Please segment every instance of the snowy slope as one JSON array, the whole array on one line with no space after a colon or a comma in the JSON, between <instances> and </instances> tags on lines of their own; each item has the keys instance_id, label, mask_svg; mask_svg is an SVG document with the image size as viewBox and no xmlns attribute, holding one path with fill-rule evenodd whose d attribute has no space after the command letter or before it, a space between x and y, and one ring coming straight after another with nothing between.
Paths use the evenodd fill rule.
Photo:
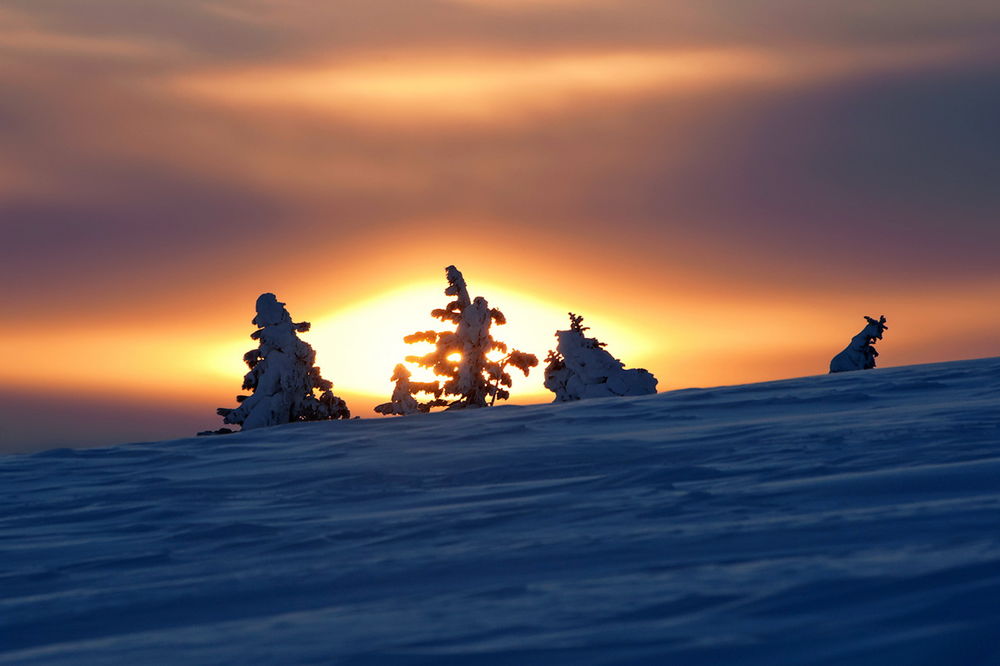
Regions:
<instances>
[{"instance_id":1,"label":"snowy slope","mask_svg":"<svg viewBox=\"0 0 1000 666\"><path fill-rule=\"evenodd\" d=\"M611 664L1000 664L1000 358L804 378L773 383L564 404L277 427L239 435L0 458L0 664L73 663Z\"/></svg>"}]
</instances>

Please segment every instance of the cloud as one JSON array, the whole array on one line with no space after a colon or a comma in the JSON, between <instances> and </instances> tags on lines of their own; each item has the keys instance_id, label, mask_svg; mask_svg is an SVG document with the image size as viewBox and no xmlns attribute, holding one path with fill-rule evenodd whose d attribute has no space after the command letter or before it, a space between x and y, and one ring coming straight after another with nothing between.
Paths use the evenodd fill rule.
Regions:
<instances>
[{"instance_id":1,"label":"cloud","mask_svg":"<svg viewBox=\"0 0 1000 666\"><path fill-rule=\"evenodd\" d=\"M579 10L593 7L602 8L609 8L618 4L610 0L444 0L448 3L456 5L483 8L505 13L512 12L524 12L562 10Z\"/></svg>"},{"instance_id":2,"label":"cloud","mask_svg":"<svg viewBox=\"0 0 1000 666\"><path fill-rule=\"evenodd\" d=\"M177 46L164 42L138 38L130 38L112 35L96 35L80 34L48 26L28 13L4 9L0 10L0 56L34 57L93 58L127 60L162 58L166 56L175 57L183 51Z\"/></svg>"},{"instance_id":3,"label":"cloud","mask_svg":"<svg viewBox=\"0 0 1000 666\"><path fill-rule=\"evenodd\" d=\"M113 57L127 59L161 54L165 52L164 46L144 42L113 38L97 38L62 34L29 29L7 30L0 34L0 51L56 54L76 56L98 56L104 58Z\"/></svg>"},{"instance_id":4,"label":"cloud","mask_svg":"<svg viewBox=\"0 0 1000 666\"><path fill-rule=\"evenodd\" d=\"M791 2L784 0L735 3L730 0L614 0L581 0L570 4L562 0L343 0L321 4L312 0L92 0L84 9L77 0L6 0L6 12L30 19L34 29L80 39L122 41L129 44L167 44L182 48L188 57L204 64L262 65L267 63L312 60L322 55L353 58L396 50L507 50L575 52L678 49L691 50L793 49L804 46L817 48L920 47L962 42L971 47L993 44L1000 21L1000 8L989 0L960 0L950 3L922 0Z\"/></svg>"},{"instance_id":5,"label":"cloud","mask_svg":"<svg viewBox=\"0 0 1000 666\"><path fill-rule=\"evenodd\" d=\"M433 120L448 122L457 120L490 121L574 103L581 97L625 95L655 87L689 88L728 80L773 75L767 63L747 54L712 52L704 53L621 53L530 55L459 54L447 56L401 53L354 62L200 73L178 77L168 84L174 91L203 99L249 106L272 106L325 111L358 122L418 123Z\"/></svg>"},{"instance_id":6,"label":"cloud","mask_svg":"<svg viewBox=\"0 0 1000 666\"><path fill-rule=\"evenodd\" d=\"M445 54L406 52L371 55L363 60L206 71L172 77L161 86L181 95L248 108L272 107L331 114L339 119L365 124L420 125L430 122L508 123L521 120L534 121L541 114L572 110L589 101L631 99L638 95L676 96L736 86L781 87L837 77L861 75L951 61L969 55L961 47L886 48L839 51L806 49L795 52L767 50L682 50L528 53L488 53L464 52Z\"/></svg>"}]
</instances>

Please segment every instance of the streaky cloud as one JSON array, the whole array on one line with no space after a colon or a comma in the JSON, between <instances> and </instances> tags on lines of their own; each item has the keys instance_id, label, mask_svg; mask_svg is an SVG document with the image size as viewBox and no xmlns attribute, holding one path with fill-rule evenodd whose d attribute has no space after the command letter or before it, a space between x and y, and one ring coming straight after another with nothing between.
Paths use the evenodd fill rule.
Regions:
<instances>
[{"instance_id":1,"label":"streaky cloud","mask_svg":"<svg viewBox=\"0 0 1000 666\"><path fill-rule=\"evenodd\" d=\"M806 82L912 68L970 58L976 53L957 45L945 45L933 48L888 47L837 50L827 49L772 50L764 49L682 49L524 53L514 52L393 52L351 60L335 59L258 67L198 71L170 77L163 86L174 94L244 108L284 108L310 110L360 124L399 125L433 122L510 123L571 109L588 100L629 99L639 96L675 96L729 88L733 86L786 87Z\"/></svg>"}]
</instances>

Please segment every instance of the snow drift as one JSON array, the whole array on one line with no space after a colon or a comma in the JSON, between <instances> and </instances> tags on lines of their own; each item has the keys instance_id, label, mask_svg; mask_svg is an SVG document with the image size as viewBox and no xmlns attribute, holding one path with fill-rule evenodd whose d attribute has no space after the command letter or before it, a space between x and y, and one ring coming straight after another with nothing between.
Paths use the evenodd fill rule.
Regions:
<instances>
[{"instance_id":1,"label":"snow drift","mask_svg":"<svg viewBox=\"0 0 1000 666\"><path fill-rule=\"evenodd\" d=\"M570 664L1000 664L996 627L1000 625L1000 358L822 376L738 387L677 391L658 395L366 420L292 424L217 438L196 438L93 450L59 450L0 459L0 664L107 663Z\"/></svg>"}]
</instances>

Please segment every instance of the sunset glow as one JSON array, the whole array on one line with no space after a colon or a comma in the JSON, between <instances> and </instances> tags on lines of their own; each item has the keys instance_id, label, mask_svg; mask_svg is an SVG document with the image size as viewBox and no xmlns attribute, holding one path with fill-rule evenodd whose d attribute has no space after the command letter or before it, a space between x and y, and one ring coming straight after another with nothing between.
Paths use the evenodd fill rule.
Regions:
<instances>
[{"instance_id":1,"label":"sunset glow","mask_svg":"<svg viewBox=\"0 0 1000 666\"><path fill-rule=\"evenodd\" d=\"M431 317L430 311L447 303L441 283L427 282L383 294L314 321L312 333L307 336L317 350L318 362L344 392L374 397L388 396L392 390L390 378L394 365L410 355L420 355L432 349L428 343L405 344L402 337L419 330L446 330L447 325ZM567 316L557 305L494 285L471 286L476 294L486 296L491 306L502 309L509 323L493 328L493 337L506 343L511 349L518 348L543 358L547 350L555 345L554 331L568 326ZM633 363L647 359L652 344L638 332L632 332L610 323L601 336L615 342L615 349ZM541 373L535 372L527 378L515 371L512 375L516 395L522 400L538 401L546 398ZM432 381L436 378L430 371L410 364L414 381Z\"/></svg>"},{"instance_id":2,"label":"sunset glow","mask_svg":"<svg viewBox=\"0 0 1000 666\"><path fill-rule=\"evenodd\" d=\"M97 0L92 4L15 2L0 10L0 277L4 285L0 392L21 400L0 417L33 442L56 392L88 406L59 427L101 440L115 422L115 437L162 438L219 426L215 408L233 404L242 382L256 296L273 291L297 321L313 322L302 338L316 349L319 366L357 416L375 417L371 407L390 398L394 365L428 348L401 340L415 330L444 330L428 313L445 305L443 267L458 265L471 288L508 316L493 336L542 360L573 311L625 364L654 372L660 391L822 373L868 316L887 315L891 329L880 347L879 367L996 355L1000 333L996 167L999 8L993 3L729 3L538 0L385 0L126 3ZM539 366L526 379L515 369L511 404L551 401ZM168 424L145 428L164 409L175 410Z\"/></svg>"}]
</instances>

